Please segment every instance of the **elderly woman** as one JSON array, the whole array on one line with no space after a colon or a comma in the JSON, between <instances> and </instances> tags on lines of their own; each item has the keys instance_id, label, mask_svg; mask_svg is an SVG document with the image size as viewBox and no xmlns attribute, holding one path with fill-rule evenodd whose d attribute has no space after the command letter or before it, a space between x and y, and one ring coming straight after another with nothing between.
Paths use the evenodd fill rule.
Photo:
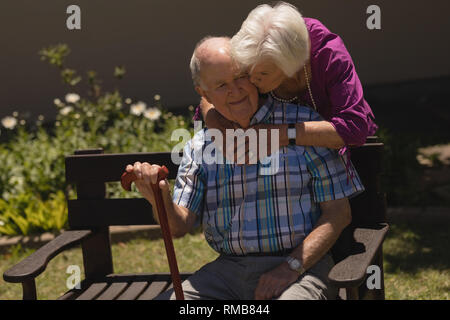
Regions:
<instances>
[{"instance_id":1,"label":"elderly woman","mask_svg":"<svg viewBox=\"0 0 450 320\"><path fill-rule=\"evenodd\" d=\"M362 87L351 58L341 38L327 29L320 21L310 18L304 18L294 6L281 2L272 7L268 5L261 5L251 11L238 33L231 39L232 53L233 57L240 67L248 71L251 80L261 94L269 94L273 99L286 103L306 104L315 109L322 115L325 121L313 121L296 124L296 145L319 146L344 150L346 146L356 146L364 144L367 136L374 134L377 128L371 108L364 99ZM201 111L207 126L223 130L235 127L217 112L205 101L201 102ZM287 140L287 130L280 125L280 146L285 145ZM269 128L278 128L274 125Z\"/></svg>"}]
</instances>

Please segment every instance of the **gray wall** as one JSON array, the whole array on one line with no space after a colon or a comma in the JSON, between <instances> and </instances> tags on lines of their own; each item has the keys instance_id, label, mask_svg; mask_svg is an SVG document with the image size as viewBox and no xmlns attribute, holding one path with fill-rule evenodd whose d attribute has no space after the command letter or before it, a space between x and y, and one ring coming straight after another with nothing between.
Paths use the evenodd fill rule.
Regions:
<instances>
[{"instance_id":1,"label":"gray wall","mask_svg":"<svg viewBox=\"0 0 450 320\"><path fill-rule=\"evenodd\" d=\"M150 103L155 94L161 94L164 105L172 107L185 107L197 101L197 96L192 87L188 64L195 42L207 34L232 36L238 29L250 10L264 1L182 0L165 1L159 0L146 1L140 0L117 1L95 0L42 0L38 1L12 0L1 0L0 7L0 118L15 111L28 111L33 115L43 113L52 118L55 113L52 101L57 97L62 99L67 90L62 84L56 69L39 60L37 53L42 47L58 43L67 43L73 51L66 63L83 74L90 69L97 70L106 89L111 90L118 85L125 97ZM365 86L377 84L450 75L449 42L450 37L449 0L424 1L420 0L372 1L298 0L290 2L298 6L305 16L318 18L332 31L341 36L352 56L361 80ZM66 8L71 4L80 5L82 12L82 31L69 31L66 27ZM366 25L366 7L374 3L381 7L381 30L367 30ZM126 76L120 83L113 79L112 72L115 65L125 65L127 72ZM86 89L81 86L74 91L84 95Z\"/></svg>"}]
</instances>

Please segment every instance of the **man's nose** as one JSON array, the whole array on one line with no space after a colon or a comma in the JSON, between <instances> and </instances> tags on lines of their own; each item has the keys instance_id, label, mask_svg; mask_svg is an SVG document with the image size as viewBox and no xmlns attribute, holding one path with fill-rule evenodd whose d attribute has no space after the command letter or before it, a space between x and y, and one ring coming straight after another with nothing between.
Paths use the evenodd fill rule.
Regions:
<instances>
[{"instance_id":1,"label":"man's nose","mask_svg":"<svg viewBox=\"0 0 450 320\"><path fill-rule=\"evenodd\" d=\"M229 86L229 94L232 95L239 95L240 89L236 81L233 81Z\"/></svg>"}]
</instances>

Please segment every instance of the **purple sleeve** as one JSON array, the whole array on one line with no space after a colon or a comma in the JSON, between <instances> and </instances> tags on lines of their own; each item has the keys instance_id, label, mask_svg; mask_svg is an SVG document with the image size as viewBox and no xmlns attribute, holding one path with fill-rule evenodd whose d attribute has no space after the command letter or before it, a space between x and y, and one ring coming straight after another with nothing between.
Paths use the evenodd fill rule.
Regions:
<instances>
[{"instance_id":1,"label":"purple sleeve","mask_svg":"<svg viewBox=\"0 0 450 320\"><path fill-rule=\"evenodd\" d=\"M366 138L371 132L371 111L370 107L364 99L362 86L355 69L354 63L341 38L333 33L328 33L323 40L321 47L318 51L316 56L320 66L321 78L325 80L326 89L329 100L331 104L331 114L330 121L344 141L346 145L361 145L365 143Z\"/></svg>"}]
</instances>

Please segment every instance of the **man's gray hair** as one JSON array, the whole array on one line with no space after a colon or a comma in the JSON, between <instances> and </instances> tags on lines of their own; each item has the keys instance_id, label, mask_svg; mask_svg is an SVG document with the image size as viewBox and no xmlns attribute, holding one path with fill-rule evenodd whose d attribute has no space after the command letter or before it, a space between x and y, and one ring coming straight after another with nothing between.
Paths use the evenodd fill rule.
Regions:
<instances>
[{"instance_id":1,"label":"man's gray hair","mask_svg":"<svg viewBox=\"0 0 450 320\"><path fill-rule=\"evenodd\" d=\"M199 86L203 88L203 84L202 84L200 75L201 71L201 61L199 57L198 56L198 48L206 42L213 39L225 39L229 40L231 38L223 36L221 37L215 36L206 36L200 40L196 45L190 62L190 68L193 82L195 86Z\"/></svg>"},{"instance_id":2,"label":"man's gray hair","mask_svg":"<svg viewBox=\"0 0 450 320\"><path fill-rule=\"evenodd\" d=\"M200 75L200 71L201 65L200 60L197 56L197 49L207 40L211 39L213 37L211 36L207 36L203 38L196 44L190 63L190 68L193 82L195 86L199 86L202 87L201 82Z\"/></svg>"},{"instance_id":3,"label":"man's gray hair","mask_svg":"<svg viewBox=\"0 0 450 320\"><path fill-rule=\"evenodd\" d=\"M288 77L292 77L306 62L309 58L309 36L307 28L301 13L294 6L284 2L279 2L273 7L266 4L259 6L252 10L242 25L240 30L231 40L231 53L235 61L244 69L249 69L262 60L267 59L272 60Z\"/></svg>"}]
</instances>

